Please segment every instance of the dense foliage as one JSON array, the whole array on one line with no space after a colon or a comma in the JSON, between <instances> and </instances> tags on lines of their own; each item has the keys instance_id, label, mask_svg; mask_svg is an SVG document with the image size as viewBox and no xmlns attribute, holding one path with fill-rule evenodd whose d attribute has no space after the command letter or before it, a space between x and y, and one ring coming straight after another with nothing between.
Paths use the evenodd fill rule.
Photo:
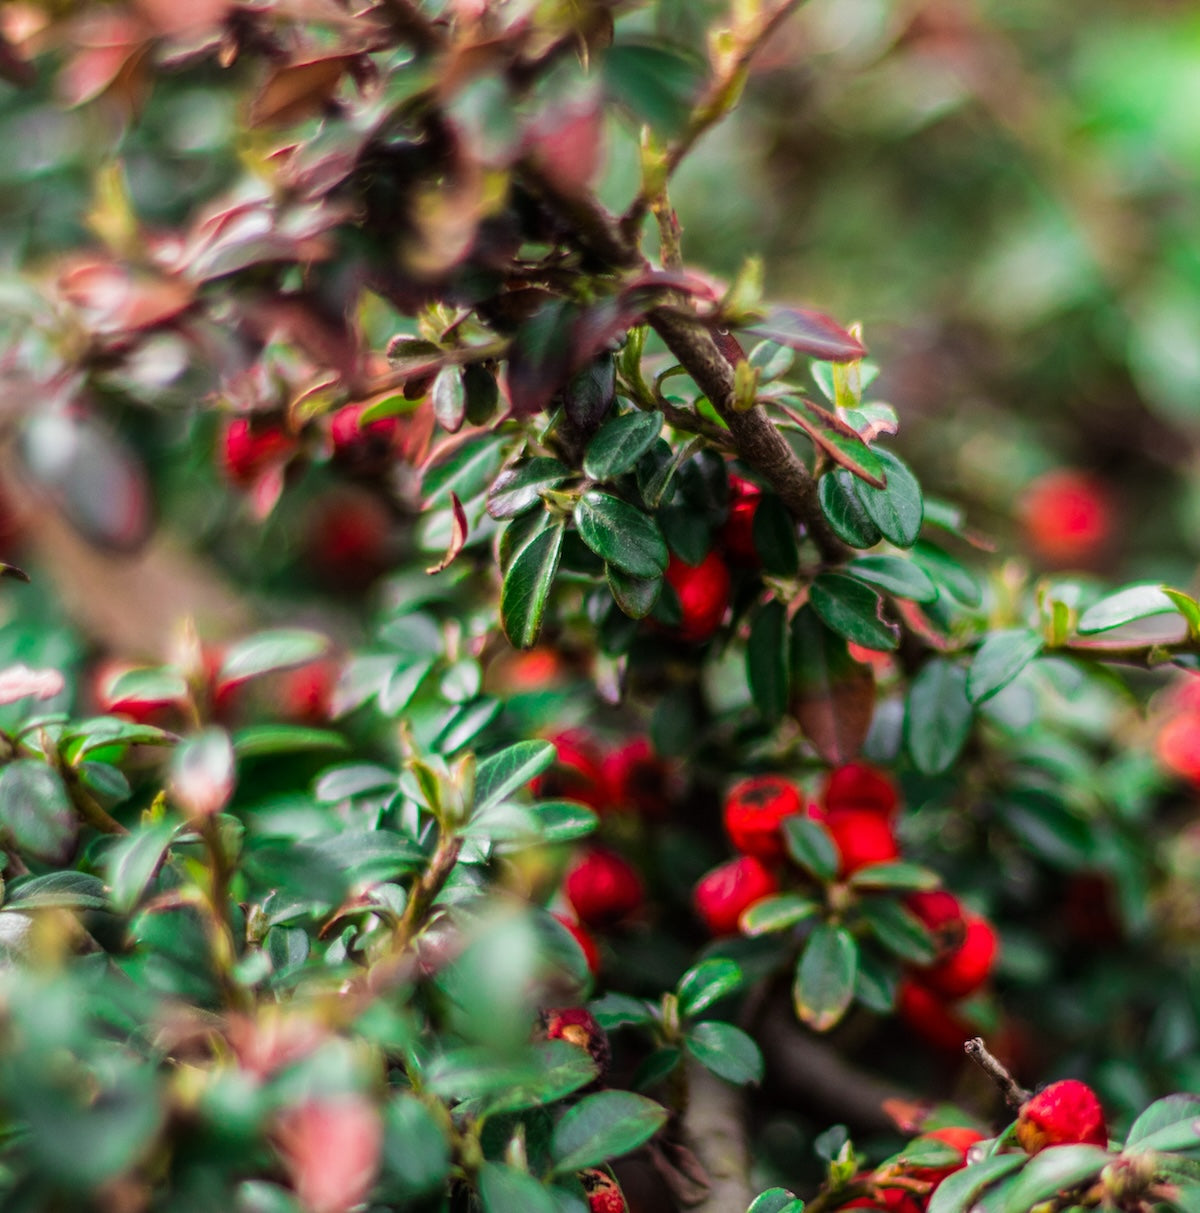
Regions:
<instances>
[{"instance_id":1,"label":"dense foliage","mask_svg":"<svg viewBox=\"0 0 1200 1213\"><path fill-rule=\"evenodd\" d=\"M877 1208L896 1213L1200 1207L1200 1097L1198 936L1191 788L1200 778L1200 601L1160 579L1187 576L1177 555L1139 554L1135 580L1103 576L1120 519L1092 475L1060 468L1015 503L998 501L999 459L1020 449L1022 478L1051 464L1039 399L989 454L963 421L884 403L864 328L775 293L783 231L756 173L796 174L807 142L846 212L876 203L845 177L838 142L871 105L819 139L787 115L858 45L864 86L930 52L979 53L973 87L1022 133L1035 123L986 72L1001 33L957 24L935 4L900 28L867 3L591 4L303 0L133 0L97 6L0 6L9 189L3 348L4 621L0 625L0 1197L11 1210L458 1210L613 1213L678 1207L725 1213ZM993 461L971 504L1018 518L1036 562L1005 558L963 506L927 490ZM901 305L878 281L879 250L839 260L838 301L894 330ZM767 169L715 179L704 149L727 129L780 129ZM1176 403L1149 326L1131 366ZM763 215L697 252L708 221ZM843 250L821 225L817 283Z\"/></svg>"}]
</instances>

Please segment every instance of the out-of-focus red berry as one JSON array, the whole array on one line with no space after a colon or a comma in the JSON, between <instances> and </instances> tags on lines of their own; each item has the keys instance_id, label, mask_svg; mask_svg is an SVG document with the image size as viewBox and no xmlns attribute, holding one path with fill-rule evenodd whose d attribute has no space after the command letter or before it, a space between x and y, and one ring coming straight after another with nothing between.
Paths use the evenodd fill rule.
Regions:
<instances>
[{"instance_id":1,"label":"out-of-focus red berry","mask_svg":"<svg viewBox=\"0 0 1200 1213\"><path fill-rule=\"evenodd\" d=\"M570 868L564 880L564 893L580 922L586 927L601 928L612 925L629 916L642 905L644 894L642 882L636 870L622 857L614 852L597 847L585 851Z\"/></svg>"},{"instance_id":2,"label":"out-of-focus red berry","mask_svg":"<svg viewBox=\"0 0 1200 1213\"><path fill-rule=\"evenodd\" d=\"M693 892L693 901L696 911L712 935L718 937L739 932L739 919L745 910L759 901L778 892L779 884L773 873L758 859L752 856L741 856L725 863L710 871L697 882Z\"/></svg>"},{"instance_id":3,"label":"out-of-focus red berry","mask_svg":"<svg viewBox=\"0 0 1200 1213\"><path fill-rule=\"evenodd\" d=\"M649 740L642 736L627 741L605 756L601 765L607 796L608 807L613 810L632 812L644 817L662 817L668 812L673 794L671 771L667 764L655 754Z\"/></svg>"},{"instance_id":4,"label":"out-of-focus red berry","mask_svg":"<svg viewBox=\"0 0 1200 1213\"><path fill-rule=\"evenodd\" d=\"M721 545L730 558L736 563L747 566L756 566L762 562L753 539L754 518L761 499L761 489L750 481L732 474L729 479L729 513L720 533Z\"/></svg>"},{"instance_id":5,"label":"out-of-focus red berry","mask_svg":"<svg viewBox=\"0 0 1200 1213\"><path fill-rule=\"evenodd\" d=\"M372 493L347 488L329 493L312 503L305 538L305 554L311 570L326 588L334 591L357 592L365 589L389 568L392 519L387 507Z\"/></svg>"},{"instance_id":6,"label":"out-of-focus red berry","mask_svg":"<svg viewBox=\"0 0 1200 1213\"><path fill-rule=\"evenodd\" d=\"M1157 738L1156 748L1159 759L1166 768L1178 776L1196 784L1200 784L1200 711L1185 711L1171 718L1160 731Z\"/></svg>"},{"instance_id":7,"label":"out-of-focus red berry","mask_svg":"<svg viewBox=\"0 0 1200 1213\"><path fill-rule=\"evenodd\" d=\"M830 771L824 783L822 801L828 811L851 809L873 810L891 817L899 809L899 797L895 787L888 777L870 765L860 762L850 762Z\"/></svg>"},{"instance_id":8,"label":"out-of-focus red berry","mask_svg":"<svg viewBox=\"0 0 1200 1213\"><path fill-rule=\"evenodd\" d=\"M769 862L781 859L786 852L780 826L786 818L804 811L804 799L794 785L779 776L768 774L741 780L728 791L724 806L724 824L732 845L740 852Z\"/></svg>"},{"instance_id":9,"label":"out-of-focus red berry","mask_svg":"<svg viewBox=\"0 0 1200 1213\"><path fill-rule=\"evenodd\" d=\"M827 814L825 824L837 847L841 858L839 874L845 877L862 868L898 859L901 853L889 821L874 809L841 809Z\"/></svg>"},{"instance_id":10,"label":"out-of-focus red berry","mask_svg":"<svg viewBox=\"0 0 1200 1213\"><path fill-rule=\"evenodd\" d=\"M961 945L946 957L921 971L921 981L927 988L949 999L955 1000L968 996L985 983L994 966L998 950L998 940L992 925L981 917L969 914L964 917L965 933Z\"/></svg>"},{"instance_id":11,"label":"out-of-focus red berry","mask_svg":"<svg viewBox=\"0 0 1200 1213\"><path fill-rule=\"evenodd\" d=\"M1022 520L1029 543L1039 557L1056 564L1084 561L1097 554L1112 533L1113 512L1108 491L1102 482L1087 474L1072 469L1057 469L1038 477L1025 490L1022 505Z\"/></svg>"},{"instance_id":12,"label":"out-of-focus red berry","mask_svg":"<svg viewBox=\"0 0 1200 1213\"><path fill-rule=\"evenodd\" d=\"M912 893L905 900L905 905L931 933L937 946L939 959L958 950L965 940L967 931L964 908L957 898L945 890L932 890Z\"/></svg>"},{"instance_id":13,"label":"out-of-focus red berry","mask_svg":"<svg viewBox=\"0 0 1200 1213\"><path fill-rule=\"evenodd\" d=\"M583 954L589 972L594 976L598 975L601 965L601 958L599 950L594 940L581 924L564 914L554 912L553 916L570 934L579 946Z\"/></svg>"},{"instance_id":14,"label":"out-of-focus red berry","mask_svg":"<svg viewBox=\"0 0 1200 1213\"><path fill-rule=\"evenodd\" d=\"M942 996L933 992L912 977L900 981L897 993L897 1014L913 1033L938 1050L961 1058L963 1054L963 1043L979 1033L974 1027L955 1013Z\"/></svg>"},{"instance_id":15,"label":"out-of-focus red berry","mask_svg":"<svg viewBox=\"0 0 1200 1213\"><path fill-rule=\"evenodd\" d=\"M917 1197L904 1189L893 1187L878 1187L874 1197L859 1197L845 1203L841 1208L862 1208L878 1210L882 1213L923 1213L923 1204Z\"/></svg>"},{"instance_id":16,"label":"out-of-focus red berry","mask_svg":"<svg viewBox=\"0 0 1200 1213\"><path fill-rule=\"evenodd\" d=\"M347 405L335 412L330 420L329 431L335 459L349 470L365 474L385 470L392 459L400 426L399 418L394 416L378 418L363 425L362 416L370 406L366 402Z\"/></svg>"},{"instance_id":17,"label":"out-of-focus red berry","mask_svg":"<svg viewBox=\"0 0 1200 1213\"><path fill-rule=\"evenodd\" d=\"M284 463L295 451L295 442L276 421L256 421L246 417L236 417L229 421L222 432L220 450L221 465L230 481L240 487L249 487L271 465Z\"/></svg>"},{"instance_id":18,"label":"out-of-focus red berry","mask_svg":"<svg viewBox=\"0 0 1200 1213\"><path fill-rule=\"evenodd\" d=\"M608 808L608 791L603 764L603 753L597 741L583 729L563 730L549 739L557 750L556 764L530 782L534 796L544 799L569 799L585 804L599 812Z\"/></svg>"},{"instance_id":19,"label":"out-of-focus red berry","mask_svg":"<svg viewBox=\"0 0 1200 1213\"><path fill-rule=\"evenodd\" d=\"M951 1126L926 1132L923 1136L939 1141L958 1152L959 1158L956 1163L940 1167L913 1167L910 1171L911 1176L931 1183L934 1188L951 1174L965 1166L967 1152L971 1146L985 1139L984 1135L975 1129L963 1126Z\"/></svg>"},{"instance_id":20,"label":"out-of-focus red berry","mask_svg":"<svg viewBox=\"0 0 1200 1213\"><path fill-rule=\"evenodd\" d=\"M1104 1147L1109 1143L1104 1110L1092 1088L1077 1080L1069 1079L1053 1083L1034 1095L1021 1107L1016 1126L1016 1135L1023 1148L1032 1155L1047 1147L1072 1144L1089 1144Z\"/></svg>"},{"instance_id":21,"label":"out-of-focus red berry","mask_svg":"<svg viewBox=\"0 0 1200 1213\"><path fill-rule=\"evenodd\" d=\"M671 555L665 578L678 597L681 613L681 621L673 630L681 639L694 643L705 641L715 633L723 620L730 602L730 576L728 568L722 558L715 552L711 552L696 566L688 565L676 556Z\"/></svg>"},{"instance_id":22,"label":"out-of-focus red berry","mask_svg":"<svg viewBox=\"0 0 1200 1213\"><path fill-rule=\"evenodd\" d=\"M302 723L319 724L330 720L330 705L339 674L338 664L330 660L318 660L280 674L276 698L280 714L285 719Z\"/></svg>"}]
</instances>

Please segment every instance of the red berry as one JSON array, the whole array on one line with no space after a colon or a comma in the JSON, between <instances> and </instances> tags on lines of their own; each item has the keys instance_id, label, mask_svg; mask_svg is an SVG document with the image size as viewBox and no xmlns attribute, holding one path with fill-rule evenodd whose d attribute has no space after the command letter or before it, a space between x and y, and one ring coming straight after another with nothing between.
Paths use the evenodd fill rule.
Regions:
<instances>
[{"instance_id":1,"label":"red berry","mask_svg":"<svg viewBox=\"0 0 1200 1213\"><path fill-rule=\"evenodd\" d=\"M1187 711L1176 716L1167 722L1158 735L1156 746L1159 759L1164 766L1176 775L1193 783L1200 784L1200 711Z\"/></svg>"},{"instance_id":2,"label":"red berry","mask_svg":"<svg viewBox=\"0 0 1200 1213\"><path fill-rule=\"evenodd\" d=\"M605 1171L599 1168L588 1168L578 1173L578 1177L586 1192L590 1213L628 1213L628 1207L621 1189L614 1179Z\"/></svg>"},{"instance_id":3,"label":"red berry","mask_svg":"<svg viewBox=\"0 0 1200 1213\"><path fill-rule=\"evenodd\" d=\"M313 503L308 519L305 549L310 568L329 589L352 592L363 591L389 567L392 519L387 507L370 492L347 488L327 494Z\"/></svg>"},{"instance_id":4,"label":"red berry","mask_svg":"<svg viewBox=\"0 0 1200 1213\"><path fill-rule=\"evenodd\" d=\"M1112 509L1107 491L1103 483L1084 473L1069 469L1057 469L1037 478L1025 491L1022 510L1025 532L1034 551L1045 560L1058 564L1084 560L1096 554L1112 532Z\"/></svg>"},{"instance_id":5,"label":"red berry","mask_svg":"<svg viewBox=\"0 0 1200 1213\"><path fill-rule=\"evenodd\" d=\"M613 852L599 848L593 848L583 853L567 873L564 882L565 895L581 923L588 927L604 927L619 921L640 907L643 900L643 886L637 872L625 859Z\"/></svg>"},{"instance_id":6,"label":"red berry","mask_svg":"<svg viewBox=\"0 0 1200 1213\"><path fill-rule=\"evenodd\" d=\"M901 980L897 993L897 1014L912 1032L937 1049L962 1058L964 1041L979 1034L973 1026L955 1014L943 998L912 978Z\"/></svg>"},{"instance_id":7,"label":"red berry","mask_svg":"<svg viewBox=\"0 0 1200 1213\"><path fill-rule=\"evenodd\" d=\"M225 427L221 443L221 461L228 478L238 487L250 487L271 464L286 462L294 450L294 442L277 422L255 422L249 417L238 417L230 420Z\"/></svg>"},{"instance_id":8,"label":"red berry","mask_svg":"<svg viewBox=\"0 0 1200 1213\"><path fill-rule=\"evenodd\" d=\"M932 934L940 958L957 951L964 942L967 930L963 906L956 897L943 889L911 893L905 900L905 905Z\"/></svg>"},{"instance_id":9,"label":"red berry","mask_svg":"<svg viewBox=\"0 0 1200 1213\"><path fill-rule=\"evenodd\" d=\"M761 489L751 482L732 474L729 479L730 501L728 517L721 531L721 543L728 556L739 565L756 566L761 562L753 537L753 523L761 498Z\"/></svg>"},{"instance_id":10,"label":"red berry","mask_svg":"<svg viewBox=\"0 0 1200 1213\"><path fill-rule=\"evenodd\" d=\"M733 846L740 852L768 861L780 860L786 852L781 832L781 823L788 817L803 811L805 805L802 796L790 782L776 775L762 775L740 781L729 790L724 804L724 824Z\"/></svg>"},{"instance_id":11,"label":"red berry","mask_svg":"<svg viewBox=\"0 0 1200 1213\"><path fill-rule=\"evenodd\" d=\"M665 575L666 580L678 597L682 618L674 630L681 639L697 643L709 639L719 627L728 608L730 596L730 575L727 566L718 554L711 552L696 566L688 565L676 556L671 556Z\"/></svg>"},{"instance_id":12,"label":"red berry","mask_svg":"<svg viewBox=\"0 0 1200 1213\"><path fill-rule=\"evenodd\" d=\"M671 772L666 763L656 755L647 739L640 737L629 740L604 758L601 767L606 790L607 807L620 811L629 811L645 817L662 817L668 812L673 794Z\"/></svg>"},{"instance_id":13,"label":"red berry","mask_svg":"<svg viewBox=\"0 0 1200 1213\"><path fill-rule=\"evenodd\" d=\"M890 823L875 810L853 809L841 809L827 815L825 823L838 849L841 859L839 874L844 878L861 868L898 859L900 852Z\"/></svg>"},{"instance_id":14,"label":"red berry","mask_svg":"<svg viewBox=\"0 0 1200 1213\"><path fill-rule=\"evenodd\" d=\"M1053 1083L1037 1093L1021 1107L1015 1131L1022 1147L1031 1155L1046 1147L1071 1144L1089 1144L1105 1147L1108 1143L1108 1134L1103 1109L1093 1090L1081 1081L1069 1079Z\"/></svg>"},{"instance_id":15,"label":"red berry","mask_svg":"<svg viewBox=\"0 0 1200 1213\"><path fill-rule=\"evenodd\" d=\"M596 1064L601 1080L606 1075L611 1058L611 1049L607 1035L590 1011L582 1007L544 1009L540 1016L540 1024L545 1037L552 1040L563 1040L587 1051Z\"/></svg>"},{"instance_id":16,"label":"red berry","mask_svg":"<svg viewBox=\"0 0 1200 1213\"><path fill-rule=\"evenodd\" d=\"M697 882L693 892L693 902L697 912L713 937L734 934L739 931L739 920L744 910L761 900L779 891L778 881L770 870L758 859L752 856L741 856L711 870Z\"/></svg>"},{"instance_id":17,"label":"red berry","mask_svg":"<svg viewBox=\"0 0 1200 1213\"><path fill-rule=\"evenodd\" d=\"M841 1208L862 1208L879 1210L885 1213L923 1213L923 1204L911 1193L896 1187L877 1187L875 1197L859 1197L844 1204ZM870 1177L858 1177L866 1179Z\"/></svg>"},{"instance_id":18,"label":"red berry","mask_svg":"<svg viewBox=\"0 0 1200 1213\"><path fill-rule=\"evenodd\" d=\"M530 782L534 796L544 799L567 799L580 802L598 811L608 808L608 797L601 748L595 739L582 728L562 731L549 739L557 750L556 764Z\"/></svg>"},{"instance_id":19,"label":"red berry","mask_svg":"<svg viewBox=\"0 0 1200 1213\"><path fill-rule=\"evenodd\" d=\"M899 798L893 783L882 773L865 763L853 762L841 766L829 772L824 785L822 801L828 811L847 809L873 810L888 816L894 815L899 806Z\"/></svg>"},{"instance_id":20,"label":"red berry","mask_svg":"<svg viewBox=\"0 0 1200 1213\"><path fill-rule=\"evenodd\" d=\"M280 715L287 720L315 724L326 722L330 719L330 704L339 674L337 663L327 660L318 660L286 672L280 676L277 694Z\"/></svg>"},{"instance_id":21,"label":"red berry","mask_svg":"<svg viewBox=\"0 0 1200 1213\"><path fill-rule=\"evenodd\" d=\"M362 415L369 408L369 403L358 403L345 406L334 413L330 421L330 434L336 459L350 470L366 474L386 469L391 460L399 428L399 419L394 416L375 419L363 426Z\"/></svg>"},{"instance_id":22,"label":"red berry","mask_svg":"<svg viewBox=\"0 0 1200 1213\"><path fill-rule=\"evenodd\" d=\"M934 1139L948 1145L959 1153L959 1159L955 1164L939 1167L912 1167L910 1173L913 1177L929 1182L935 1187L948 1176L966 1165L966 1156L970 1146L985 1139L983 1134L976 1130L963 1126L951 1126L926 1132L923 1137Z\"/></svg>"},{"instance_id":23,"label":"red berry","mask_svg":"<svg viewBox=\"0 0 1200 1213\"><path fill-rule=\"evenodd\" d=\"M594 976L598 975L601 965L601 959L598 947L589 933L578 923L564 914L554 912L553 916L570 934L581 949L589 972Z\"/></svg>"},{"instance_id":24,"label":"red berry","mask_svg":"<svg viewBox=\"0 0 1200 1213\"><path fill-rule=\"evenodd\" d=\"M988 978L994 965L998 949L998 942L994 929L984 918L967 914L964 918L965 932L961 945L946 957L921 971L921 980L927 988L950 999L963 998L977 990Z\"/></svg>"}]
</instances>

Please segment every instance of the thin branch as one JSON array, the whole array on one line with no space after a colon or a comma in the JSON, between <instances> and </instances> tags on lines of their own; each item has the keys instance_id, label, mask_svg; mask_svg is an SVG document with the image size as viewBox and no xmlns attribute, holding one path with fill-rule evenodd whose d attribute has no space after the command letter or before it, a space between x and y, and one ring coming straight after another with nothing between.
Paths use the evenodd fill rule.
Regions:
<instances>
[{"instance_id":1,"label":"thin branch","mask_svg":"<svg viewBox=\"0 0 1200 1213\"><path fill-rule=\"evenodd\" d=\"M1032 1092L1020 1086L1007 1069L986 1047L982 1038L975 1037L965 1042L964 1049L967 1055L982 1068L998 1087L1010 1107L1017 1111L1030 1099Z\"/></svg>"},{"instance_id":2,"label":"thin branch","mask_svg":"<svg viewBox=\"0 0 1200 1213\"><path fill-rule=\"evenodd\" d=\"M681 1126L684 1142L700 1162L708 1176L709 1187L703 1199L691 1206L694 1213L726 1213L747 1208L755 1196L749 1173L751 1163L745 1115L745 1101L740 1089L719 1079L697 1063L689 1062L687 1072L688 1099Z\"/></svg>"}]
</instances>

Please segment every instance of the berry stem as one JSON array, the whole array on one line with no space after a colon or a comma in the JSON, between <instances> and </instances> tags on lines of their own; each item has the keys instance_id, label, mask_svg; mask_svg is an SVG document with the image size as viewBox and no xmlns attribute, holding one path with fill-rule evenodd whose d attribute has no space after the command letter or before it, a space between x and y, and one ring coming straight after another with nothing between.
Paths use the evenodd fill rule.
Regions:
<instances>
[{"instance_id":1,"label":"berry stem","mask_svg":"<svg viewBox=\"0 0 1200 1213\"><path fill-rule=\"evenodd\" d=\"M968 1056L982 1068L998 1087L1009 1106L1018 1111L1030 1099L1032 1092L1018 1084L1006 1067L987 1049L982 1038L975 1037L965 1042L964 1049Z\"/></svg>"}]
</instances>

